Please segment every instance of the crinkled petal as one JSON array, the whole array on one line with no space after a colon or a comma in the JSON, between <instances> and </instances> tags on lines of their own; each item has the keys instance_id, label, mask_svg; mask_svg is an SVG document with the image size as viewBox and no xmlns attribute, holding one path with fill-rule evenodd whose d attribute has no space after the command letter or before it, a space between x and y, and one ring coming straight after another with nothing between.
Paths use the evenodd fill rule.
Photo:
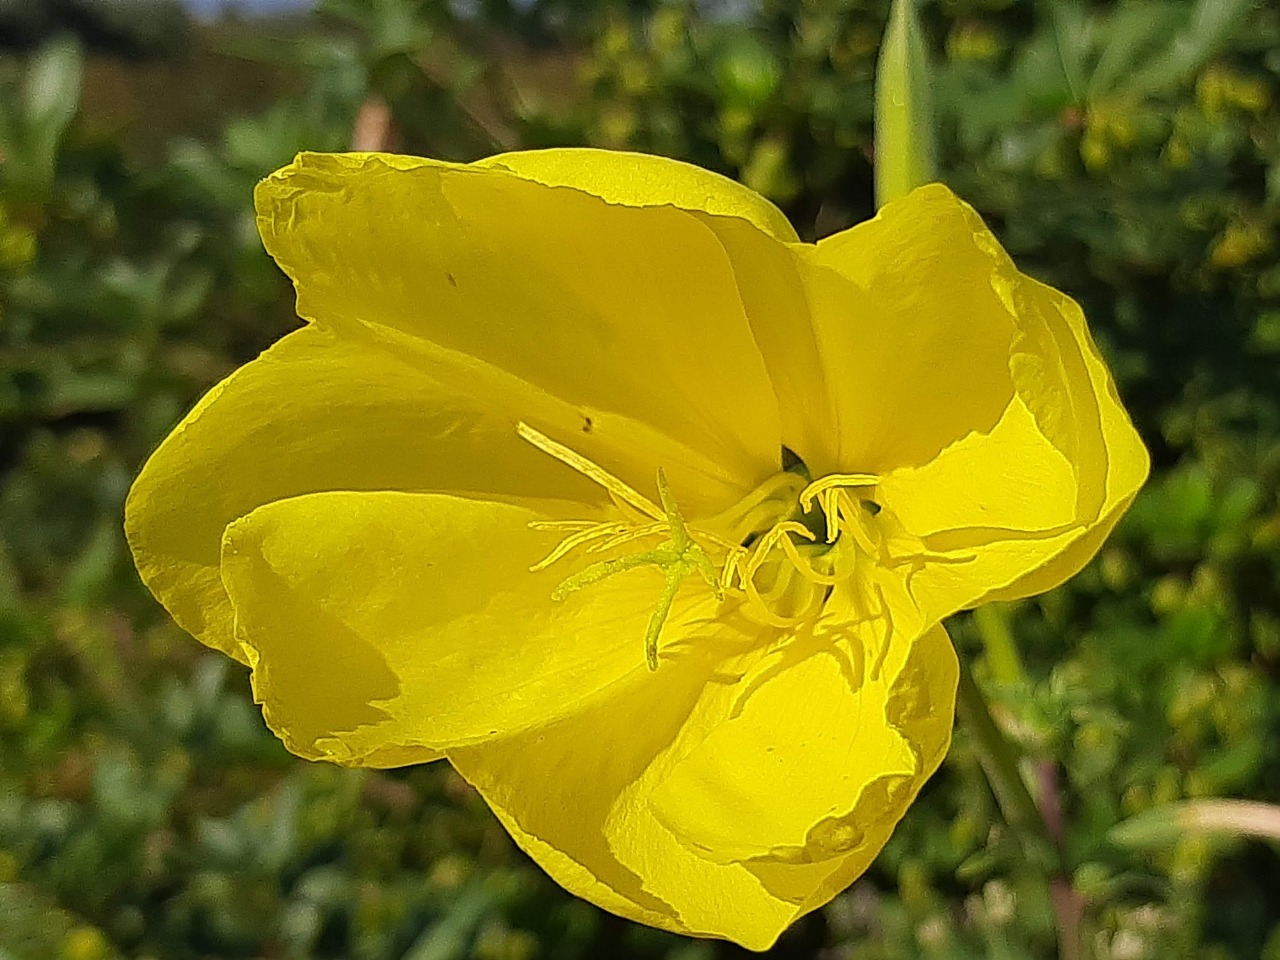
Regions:
<instances>
[{"instance_id":1,"label":"crinkled petal","mask_svg":"<svg viewBox=\"0 0 1280 960\"><path fill-rule=\"evenodd\" d=\"M609 203L638 207L670 206L690 212L745 221L773 239L793 243L799 239L783 213L768 200L743 185L718 174L690 164L655 155L587 148L558 148L500 154L477 162L473 166L506 168L521 177L550 186L567 186L600 198Z\"/></svg>"},{"instance_id":2,"label":"crinkled petal","mask_svg":"<svg viewBox=\"0 0 1280 960\"><path fill-rule=\"evenodd\" d=\"M766 677L697 747L675 765L655 791L651 802L661 822L706 859L728 863L754 860L826 859L830 837L811 837L823 824L848 820L864 788L881 776L906 778L915 774L915 757L910 745L885 719L886 687L867 683L841 643L827 649L814 652Z\"/></svg>"},{"instance_id":3,"label":"crinkled petal","mask_svg":"<svg viewBox=\"0 0 1280 960\"><path fill-rule=\"evenodd\" d=\"M729 259L746 316L769 373L781 416L784 444L811 462L833 461L834 414L809 316L809 308L796 254L790 245L799 242L792 226L773 204L743 185L693 166L657 156L581 148L570 148L510 153L480 161L477 165L506 167L521 176L553 186L570 186L618 204L630 206L673 206L692 213L717 236Z\"/></svg>"},{"instance_id":4,"label":"crinkled petal","mask_svg":"<svg viewBox=\"0 0 1280 960\"><path fill-rule=\"evenodd\" d=\"M449 751L447 756L461 774L478 789L513 837L555 880L571 892L630 919L682 933L729 936L742 942L767 943L787 921L787 909L763 896L760 886L742 867L710 864L685 849L640 805L633 828L642 847L651 838L652 869L668 872L668 881L686 886L683 899L717 921L698 928L668 891L666 900L647 889L655 875L643 865L624 865L614 852L607 828L622 792L641 778L654 759L668 749L699 701L720 697L729 708L734 677L726 674L725 682L707 683L715 668L714 651L726 642L713 634L679 646L680 659L607 692L589 711L519 736ZM699 893L695 885L710 876L710 884Z\"/></svg>"},{"instance_id":5,"label":"crinkled petal","mask_svg":"<svg viewBox=\"0 0 1280 960\"><path fill-rule=\"evenodd\" d=\"M534 573L529 569L557 543L564 531L538 528L539 522L583 515L581 504L542 504L539 508L438 494L327 492L266 504L227 528L221 572L236 615L236 636L253 671L253 686L268 723L292 751L307 758L376 765L389 750L402 763L404 748L421 747L426 753L510 734L581 710L610 685L633 672L647 673L643 636L663 581L656 569L635 569L553 602L554 587L574 568L572 559ZM714 601L706 587L691 582L682 589L670 622L672 631Z\"/></svg>"},{"instance_id":6,"label":"crinkled petal","mask_svg":"<svg viewBox=\"0 0 1280 960\"><path fill-rule=\"evenodd\" d=\"M886 206L876 219L820 244L809 286L830 383L836 385L841 470L881 474L875 497L889 510L870 524L897 524L919 547L915 561L897 567L916 620L929 623L987 599L1021 596L1054 586L1079 569L1110 530L1147 475L1147 456L1122 406L1078 306L1069 298L1019 273L971 209L938 184ZM863 315L873 320L842 325L830 319Z\"/></svg>"},{"instance_id":7,"label":"crinkled petal","mask_svg":"<svg viewBox=\"0 0 1280 960\"><path fill-rule=\"evenodd\" d=\"M729 938L752 949L766 949L795 918L829 900L869 864L926 778L935 770L949 743L956 679L955 656L940 626L913 642L899 642L868 671L862 655L852 652L863 638L846 623L848 610L834 610L820 636L778 638L771 652L724 657L708 678L717 638L705 636L687 646L687 659L618 689L590 710L547 728L448 754L461 773L477 786L519 843L568 889L618 913L678 932Z\"/></svg>"},{"instance_id":8,"label":"crinkled petal","mask_svg":"<svg viewBox=\"0 0 1280 960\"><path fill-rule=\"evenodd\" d=\"M1005 416L990 433L970 435L922 467L899 470L883 479L879 492L904 526L946 560L925 564L911 578L911 590L925 620L937 619L987 600L1019 598L1048 590L1072 576L1091 558L1146 479L1150 458L1119 401L1108 370L1087 331L1082 311L1069 297L1023 276L1006 293L1024 331L1011 362L1018 391Z\"/></svg>"},{"instance_id":9,"label":"crinkled petal","mask_svg":"<svg viewBox=\"0 0 1280 960\"><path fill-rule=\"evenodd\" d=\"M560 499L599 499L600 490L518 438L510 416L439 384L399 355L358 338L310 327L291 334L211 390L153 454L132 487L126 506L126 531L140 575L181 626L207 644L238 658L241 654L232 632L232 612L219 575L220 542L226 525L262 505L279 499L326 490L432 490Z\"/></svg>"},{"instance_id":10,"label":"crinkled petal","mask_svg":"<svg viewBox=\"0 0 1280 960\"><path fill-rule=\"evenodd\" d=\"M1094 555L1129 506L1149 475L1151 457L1121 403L1112 377L1089 333L1082 311L1074 301L1052 288L1030 281L1028 285L1031 295L1036 296L1061 337L1065 328L1079 348L1088 376L1101 425L1100 445L1103 459L1101 475L1096 471L1089 479L1088 503L1098 502L1096 515L1080 529L1073 531L1064 538L1064 543L1043 562L1005 586L990 591L972 602L1018 599L1050 590L1078 573Z\"/></svg>"},{"instance_id":11,"label":"crinkled petal","mask_svg":"<svg viewBox=\"0 0 1280 960\"><path fill-rule=\"evenodd\" d=\"M1070 460L1045 437L1025 403L1016 395L1005 414L990 431L972 434L943 450L936 458L920 466L897 469L882 478L878 492L912 533L921 536L976 529L1006 531L1013 535L1061 532L1077 522L1077 472Z\"/></svg>"},{"instance_id":12,"label":"crinkled petal","mask_svg":"<svg viewBox=\"0 0 1280 960\"><path fill-rule=\"evenodd\" d=\"M805 278L812 272L807 260L811 247L781 244L739 220L705 217L732 261L743 307L768 371L781 415L782 443L819 473L840 462L839 420L836 396L827 379L831 373L824 361L811 317L810 289Z\"/></svg>"},{"instance_id":13,"label":"crinkled petal","mask_svg":"<svg viewBox=\"0 0 1280 960\"><path fill-rule=\"evenodd\" d=\"M875 218L829 238L804 252L812 321L837 420L837 464L810 464L816 474L839 470L884 474L896 468L926 464L942 450L973 431L990 432L1008 407L1014 392L1008 361L1018 332L1014 317L991 284L993 277L1017 275L1012 264L974 212L943 186L934 184L885 206Z\"/></svg>"},{"instance_id":14,"label":"crinkled petal","mask_svg":"<svg viewBox=\"0 0 1280 960\"><path fill-rule=\"evenodd\" d=\"M887 653L884 670L891 679L891 692L885 704L885 716L915 753L915 769L911 775L883 774L865 785L849 815L824 820L811 831L805 851L760 858L750 864L754 873L773 895L798 904L798 915L822 906L861 875L871 864L918 793L940 765L950 747L959 666L950 640L942 626L936 624L910 644L902 667L893 674L894 650ZM836 853L828 859L812 856L812 852Z\"/></svg>"},{"instance_id":15,"label":"crinkled petal","mask_svg":"<svg viewBox=\"0 0 1280 960\"><path fill-rule=\"evenodd\" d=\"M576 449L639 488L653 492L654 465L663 464L685 509L722 508L777 468L780 427L768 375L745 318L729 260L714 234L693 215L674 206L623 206L575 188L548 185L499 167L462 166L381 154L305 154L258 185L259 227L268 250L297 285L299 315L328 325L398 331L450 356L464 355L478 371L473 388L482 391L492 379L513 378L581 411ZM543 428L534 414L515 409L514 416Z\"/></svg>"}]
</instances>

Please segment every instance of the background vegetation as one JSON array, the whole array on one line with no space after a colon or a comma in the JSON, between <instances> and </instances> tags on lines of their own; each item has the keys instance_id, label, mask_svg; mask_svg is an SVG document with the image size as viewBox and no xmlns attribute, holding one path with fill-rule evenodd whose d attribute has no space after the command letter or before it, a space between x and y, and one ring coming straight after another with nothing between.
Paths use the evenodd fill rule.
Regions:
<instances>
[{"instance_id":1,"label":"background vegetation","mask_svg":"<svg viewBox=\"0 0 1280 960\"><path fill-rule=\"evenodd\" d=\"M444 765L385 772L346 771L291 759L261 725L243 671L174 628L136 580L120 534L122 496L141 461L204 389L295 325L290 287L261 251L249 208L253 182L303 149L345 149L353 142L466 160L506 148L584 143L668 153L731 174L779 202L807 238L828 234L871 214L871 79L887 5L883 0L616 0L325 0L309 19L196 26L162 0L1 0L0 69L0 958L322 958L442 960L741 957L736 947L673 938L611 918L560 891L519 853L473 793ZM1155 459L1154 478L1100 557L1075 582L1042 598L951 624L1060 830L1071 884L1083 899L1086 954L1115 960L1280 958L1280 848L1237 836L1196 833L1157 813L1167 830L1115 830L1126 818L1192 797L1280 798L1280 260L1280 7L1234 0L931 0L922 9L937 61L945 179L980 209L1024 268L1081 299ZM962 728L952 754L867 878L788 934L771 955L788 958L1040 958L1055 954L1050 894L1005 830Z\"/></svg>"}]
</instances>

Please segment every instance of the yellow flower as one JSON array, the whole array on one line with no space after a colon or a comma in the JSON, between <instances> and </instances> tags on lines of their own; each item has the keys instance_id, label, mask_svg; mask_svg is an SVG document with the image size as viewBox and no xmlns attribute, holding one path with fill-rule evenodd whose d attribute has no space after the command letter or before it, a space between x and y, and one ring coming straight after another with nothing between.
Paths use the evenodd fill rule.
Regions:
<instances>
[{"instance_id":1,"label":"yellow flower","mask_svg":"<svg viewBox=\"0 0 1280 960\"><path fill-rule=\"evenodd\" d=\"M304 326L212 390L148 461L128 500L127 530L142 577L184 628L250 667L268 725L299 756L387 767L446 757L480 791L520 845L570 891L641 923L766 949L793 919L823 904L865 870L949 745L958 664L939 621L963 607L1049 590L1090 559L1145 477L1148 461L1073 300L1020 274L970 208L936 184L887 206L876 219L815 245L802 244L777 209L742 186L677 162L631 154L566 150L505 155L467 166L389 155L304 155L260 184L256 200L265 246L295 282Z\"/></svg>"}]
</instances>

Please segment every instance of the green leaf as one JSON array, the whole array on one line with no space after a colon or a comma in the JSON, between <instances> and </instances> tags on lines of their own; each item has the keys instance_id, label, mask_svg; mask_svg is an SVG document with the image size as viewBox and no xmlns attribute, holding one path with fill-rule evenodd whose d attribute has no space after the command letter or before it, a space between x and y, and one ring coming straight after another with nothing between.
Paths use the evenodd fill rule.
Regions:
<instances>
[{"instance_id":1,"label":"green leaf","mask_svg":"<svg viewBox=\"0 0 1280 960\"><path fill-rule=\"evenodd\" d=\"M1116 825L1109 831L1108 838L1114 846L1130 849L1148 849L1169 845L1190 834L1213 834L1231 836L1248 836L1280 841L1280 806L1268 803L1227 799L1205 799L1179 802L1147 810Z\"/></svg>"},{"instance_id":2,"label":"green leaf","mask_svg":"<svg viewBox=\"0 0 1280 960\"><path fill-rule=\"evenodd\" d=\"M913 0L894 0L877 68L875 102L876 181L877 205L881 206L935 179L935 129L928 53Z\"/></svg>"},{"instance_id":3,"label":"green leaf","mask_svg":"<svg viewBox=\"0 0 1280 960\"><path fill-rule=\"evenodd\" d=\"M1145 96L1175 88L1189 80L1205 63L1222 49L1235 29L1256 4L1256 0L1198 0L1185 29L1179 32L1164 52L1147 59L1145 67L1137 72L1124 88L1128 94Z\"/></svg>"},{"instance_id":4,"label":"green leaf","mask_svg":"<svg viewBox=\"0 0 1280 960\"><path fill-rule=\"evenodd\" d=\"M461 960L468 955L468 949L476 931L486 916L494 906L497 899L493 890L482 881L474 881L465 888L440 920L434 924L413 944L405 955L405 960Z\"/></svg>"},{"instance_id":5,"label":"green leaf","mask_svg":"<svg viewBox=\"0 0 1280 960\"><path fill-rule=\"evenodd\" d=\"M1094 101L1109 94L1125 90L1127 78L1132 74L1135 64L1146 62L1147 58L1162 56L1160 48L1168 45L1175 35L1177 26L1181 18L1179 9L1163 4L1135 2L1118 8L1112 17L1106 22L1105 42L1088 79L1088 100Z\"/></svg>"},{"instance_id":6,"label":"green leaf","mask_svg":"<svg viewBox=\"0 0 1280 960\"><path fill-rule=\"evenodd\" d=\"M1049 5L1049 22L1056 53L1070 92L1072 101L1078 104L1083 102L1085 87L1084 76L1086 61L1092 38L1092 24L1080 5L1074 2L1056 2Z\"/></svg>"},{"instance_id":7,"label":"green leaf","mask_svg":"<svg viewBox=\"0 0 1280 960\"><path fill-rule=\"evenodd\" d=\"M83 57L78 43L71 37L60 37L45 44L34 58L27 75L24 92L27 122L32 130L43 140L56 142L74 117L78 108L83 78Z\"/></svg>"},{"instance_id":8,"label":"green leaf","mask_svg":"<svg viewBox=\"0 0 1280 960\"><path fill-rule=\"evenodd\" d=\"M60 592L61 597L66 604L87 607L104 599L122 546L114 517L101 521L74 562L68 568Z\"/></svg>"},{"instance_id":9,"label":"green leaf","mask_svg":"<svg viewBox=\"0 0 1280 960\"><path fill-rule=\"evenodd\" d=\"M75 919L35 885L16 883L0 883L0 915L4 921L0 926L0 960L33 960L38 957L87 957L93 960L108 960L118 955L99 931L91 927L76 924Z\"/></svg>"},{"instance_id":10,"label":"green leaf","mask_svg":"<svg viewBox=\"0 0 1280 960\"><path fill-rule=\"evenodd\" d=\"M1176 807L1165 806L1143 812L1118 824L1109 831L1108 838L1113 845L1125 849L1142 849L1172 845L1186 833L1185 827L1176 817Z\"/></svg>"}]
</instances>

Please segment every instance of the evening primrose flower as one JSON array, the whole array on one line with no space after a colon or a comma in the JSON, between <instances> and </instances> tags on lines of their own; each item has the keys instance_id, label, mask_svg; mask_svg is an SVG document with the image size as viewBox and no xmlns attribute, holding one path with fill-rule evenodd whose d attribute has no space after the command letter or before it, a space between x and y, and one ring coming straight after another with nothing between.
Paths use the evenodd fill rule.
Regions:
<instances>
[{"instance_id":1,"label":"evening primrose flower","mask_svg":"<svg viewBox=\"0 0 1280 960\"><path fill-rule=\"evenodd\" d=\"M298 756L377 768L446 758L477 788L518 843L568 890L635 921L766 949L793 919L823 904L865 870L949 745L958 665L940 620L964 607L1046 591L1075 573L1095 552L1146 476L1148 461L1074 301L1019 273L973 211L938 184L887 205L874 220L810 246L765 199L726 179L668 159L588 149L508 154L467 166L382 154L303 155L258 186L259 226L268 251L295 282L305 326L213 388L148 461L128 498L127 530L141 576L183 628L248 666L268 724Z\"/></svg>"}]
</instances>

